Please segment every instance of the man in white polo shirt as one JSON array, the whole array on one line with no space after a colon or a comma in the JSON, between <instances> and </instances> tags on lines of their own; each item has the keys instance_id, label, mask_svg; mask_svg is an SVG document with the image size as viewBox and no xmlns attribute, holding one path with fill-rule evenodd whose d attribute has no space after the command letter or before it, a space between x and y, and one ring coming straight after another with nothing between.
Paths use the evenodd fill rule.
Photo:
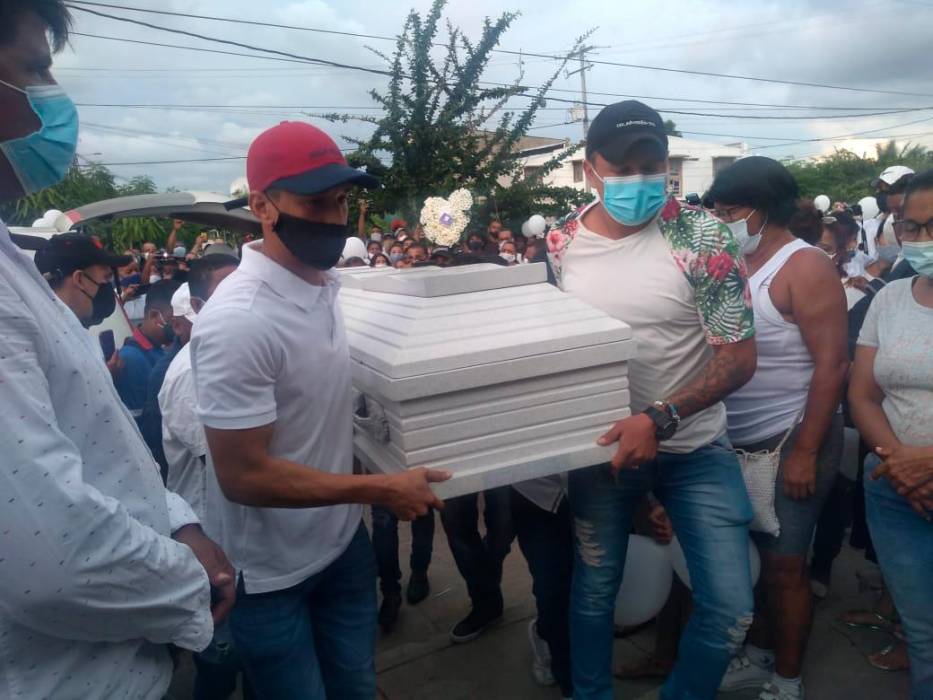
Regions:
<instances>
[{"instance_id":1,"label":"man in white polo shirt","mask_svg":"<svg viewBox=\"0 0 933 700\"><path fill-rule=\"evenodd\" d=\"M420 469L393 476L352 474L352 420L349 354L342 315L337 304L338 277L333 271L349 235L347 193L351 185L376 186L376 179L349 167L333 140L322 131L306 123L285 122L262 133L251 145L247 160L250 207L261 223L264 239L244 246L240 268L223 281L197 318L190 344L200 418L204 424L218 482L228 501L221 506L222 539L238 573L239 601L231 620L233 635L256 694L264 699L373 698L375 694L376 569L372 547L361 519L361 504L383 504L404 520L443 506L428 484L448 478L447 473Z\"/></svg>"}]
</instances>

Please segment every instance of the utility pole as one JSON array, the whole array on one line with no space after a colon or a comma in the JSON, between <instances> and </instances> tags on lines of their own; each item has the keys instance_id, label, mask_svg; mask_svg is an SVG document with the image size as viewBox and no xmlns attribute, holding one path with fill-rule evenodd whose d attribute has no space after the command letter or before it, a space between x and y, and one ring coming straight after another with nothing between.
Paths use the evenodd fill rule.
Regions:
<instances>
[{"instance_id":1,"label":"utility pole","mask_svg":"<svg viewBox=\"0 0 933 700\"><path fill-rule=\"evenodd\" d=\"M569 78L575 74L579 74L581 78L581 97L582 115L583 135L585 141L589 127L588 100L586 81L586 72L594 65L586 63L586 54L590 51L599 48L606 48L589 45L584 45L574 54L578 56L579 62L579 68L574 71L566 71L565 77ZM584 177L586 191L590 192L590 186Z\"/></svg>"}]
</instances>

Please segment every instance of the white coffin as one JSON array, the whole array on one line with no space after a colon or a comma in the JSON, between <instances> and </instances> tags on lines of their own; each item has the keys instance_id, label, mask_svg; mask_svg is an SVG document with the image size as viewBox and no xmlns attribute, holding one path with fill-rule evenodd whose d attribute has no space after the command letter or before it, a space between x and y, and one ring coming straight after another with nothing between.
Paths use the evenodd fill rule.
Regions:
<instances>
[{"instance_id":1,"label":"white coffin","mask_svg":"<svg viewBox=\"0 0 933 700\"><path fill-rule=\"evenodd\" d=\"M627 364L635 349L630 327L548 284L543 263L510 267L490 265L400 270L355 268L343 271L340 297L347 328L356 393L355 450L365 469L387 474L422 465L450 470L454 477L434 489L445 498L606 462L614 450L597 446L595 440L617 420L629 414Z\"/></svg>"}]
</instances>

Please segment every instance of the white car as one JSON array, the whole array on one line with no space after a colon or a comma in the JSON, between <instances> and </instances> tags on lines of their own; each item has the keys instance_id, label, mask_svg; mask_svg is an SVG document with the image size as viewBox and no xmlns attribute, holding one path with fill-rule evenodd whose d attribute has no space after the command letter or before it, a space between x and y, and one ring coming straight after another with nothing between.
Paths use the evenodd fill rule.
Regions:
<instances>
[{"instance_id":1,"label":"white car","mask_svg":"<svg viewBox=\"0 0 933 700\"><path fill-rule=\"evenodd\" d=\"M147 217L177 219L212 228L221 228L241 233L261 234L260 223L246 207L227 208L226 203L232 198L228 195L205 192L175 192L159 194L128 196L95 202L64 212L50 211L32 227L10 227L14 242L31 254L41 243L41 239L47 240L56 234L85 229L92 234L95 222L137 217ZM134 327L119 300L114 313L100 324L92 327L89 331L96 337L108 330L113 331L116 348L121 348L125 339L133 335Z\"/></svg>"}]
</instances>

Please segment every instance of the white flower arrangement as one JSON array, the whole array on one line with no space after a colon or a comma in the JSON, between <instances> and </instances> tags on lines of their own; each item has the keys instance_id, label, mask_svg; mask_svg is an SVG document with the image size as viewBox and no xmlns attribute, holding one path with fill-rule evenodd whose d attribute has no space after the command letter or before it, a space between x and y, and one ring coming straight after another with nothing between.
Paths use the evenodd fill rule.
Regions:
<instances>
[{"instance_id":1,"label":"white flower arrangement","mask_svg":"<svg viewBox=\"0 0 933 700\"><path fill-rule=\"evenodd\" d=\"M420 220L427 238L436 245L449 247L459 242L463 233L469 222L468 212L473 203L473 198L467 189L458 189L446 199L439 197L428 197L421 211Z\"/></svg>"}]
</instances>

